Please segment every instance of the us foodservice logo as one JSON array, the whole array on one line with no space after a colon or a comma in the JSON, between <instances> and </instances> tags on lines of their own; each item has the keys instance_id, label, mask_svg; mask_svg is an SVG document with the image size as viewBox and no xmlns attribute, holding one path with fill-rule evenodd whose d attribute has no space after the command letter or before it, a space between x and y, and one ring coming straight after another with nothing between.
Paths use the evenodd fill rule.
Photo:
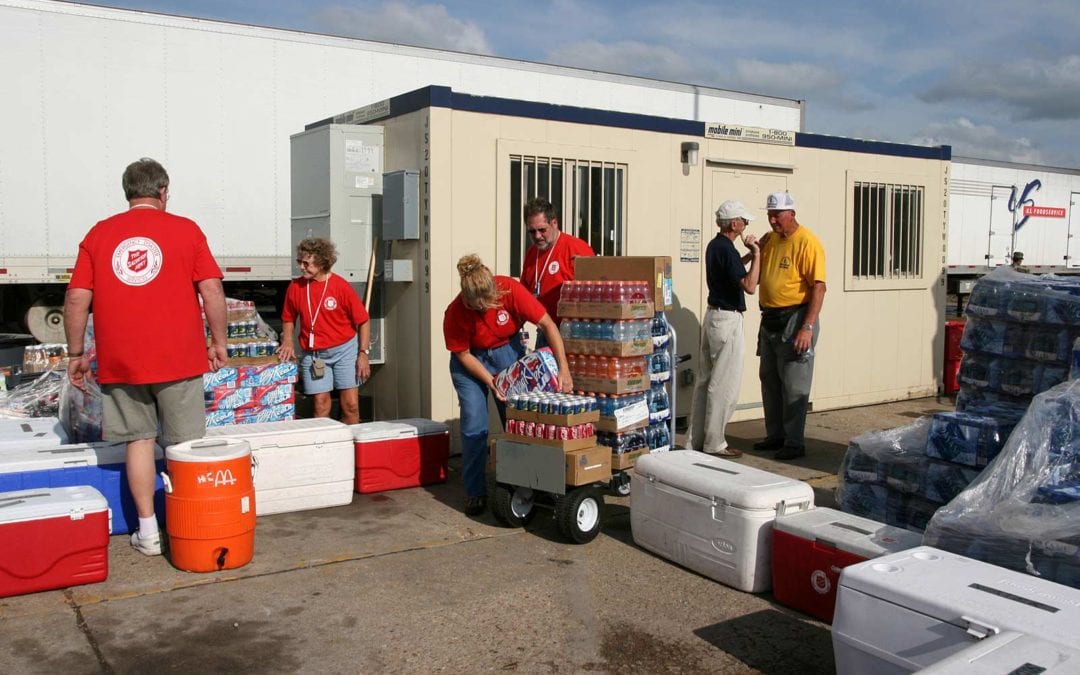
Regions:
<instances>
[{"instance_id":1,"label":"us foodservice logo","mask_svg":"<svg viewBox=\"0 0 1080 675\"><path fill-rule=\"evenodd\" d=\"M163 258L161 248L151 239L144 237L133 237L122 241L114 251L112 259L112 268L117 278L126 285L133 286L142 286L152 281L160 272Z\"/></svg>"}]
</instances>

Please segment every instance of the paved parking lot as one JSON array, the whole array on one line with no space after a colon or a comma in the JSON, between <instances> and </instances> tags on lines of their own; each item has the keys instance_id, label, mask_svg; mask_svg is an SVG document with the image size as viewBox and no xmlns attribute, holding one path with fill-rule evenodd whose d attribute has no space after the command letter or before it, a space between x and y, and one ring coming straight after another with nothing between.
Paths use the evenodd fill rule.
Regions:
<instances>
[{"instance_id":1,"label":"paved parking lot","mask_svg":"<svg viewBox=\"0 0 1080 675\"><path fill-rule=\"evenodd\" d=\"M541 513L525 531L499 527L489 513L473 519L462 515L460 477L454 470L447 485L355 497L349 506L261 517L257 522L255 559L244 568L210 575L177 572L163 558L146 558L132 551L122 535L110 541L110 576L105 583L0 600L0 673L259 672L475 672L832 673L833 665L829 627L773 602L771 594L744 594L676 566L633 545L627 499L605 494L604 530L594 542L580 547L563 542L550 518ZM748 453L741 462L811 482L819 505L832 505L837 471L848 438L865 430L895 427L931 411L952 408L948 400L925 399L811 414L808 424L808 456L789 464ZM762 434L761 422L743 422L731 426L732 444L745 449Z\"/></svg>"}]
</instances>

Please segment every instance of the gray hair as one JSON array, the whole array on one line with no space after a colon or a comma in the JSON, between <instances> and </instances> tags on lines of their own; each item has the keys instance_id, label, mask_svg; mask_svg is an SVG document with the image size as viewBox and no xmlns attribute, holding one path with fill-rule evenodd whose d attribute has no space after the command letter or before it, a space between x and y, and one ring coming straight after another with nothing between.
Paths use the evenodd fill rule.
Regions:
<instances>
[{"instance_id":1,"label":"gray hair","mask_svg":"<svg viewBox=\"0 0 1080 675\"><path fill-rule=\"evenodd\" d=\"M139 198L159 198L162 189L169 186L169 177L163 166L153 159L144 157L127 166L122 177L122 186L127 200Z\"/></svg>"},{"instance_id":2,"label":"gray hair","mask_svg":"<svg viewBox=\"0 0 1080 675\"><path fill-rule=\"evenodd\" d=\"M744 219L740 218L722 219L718 218L717 221L720 228L721 232L728 232L732 230L732 226L735 221Z\"/></svg>"}]
</instances>

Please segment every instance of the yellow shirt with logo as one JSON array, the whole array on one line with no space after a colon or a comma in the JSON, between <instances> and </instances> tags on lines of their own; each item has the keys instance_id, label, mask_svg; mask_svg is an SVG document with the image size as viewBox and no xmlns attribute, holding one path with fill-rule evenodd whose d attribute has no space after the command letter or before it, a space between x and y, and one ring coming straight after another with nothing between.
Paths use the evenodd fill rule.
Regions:
<instances>
[{"instance_id":1,"label":"yellow shirt with logo","mask_svg":"<svg viewBox=\"0 0 1080 675\"><path fill-rule=\"evenodd\" d=\"M817 237L804 226L800 226L795 232L785 238L771 232L761 254L760 292L760 306L773 308L797 306L809 302L814 283L818 281L825 282L825 252Z\"/></svg>"}]
</instances>

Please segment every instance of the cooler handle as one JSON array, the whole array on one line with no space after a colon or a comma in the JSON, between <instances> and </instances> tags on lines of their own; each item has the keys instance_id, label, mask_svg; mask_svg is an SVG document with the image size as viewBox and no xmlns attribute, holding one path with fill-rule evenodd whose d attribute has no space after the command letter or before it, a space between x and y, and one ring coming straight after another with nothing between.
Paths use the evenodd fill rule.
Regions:
<instances>
[{"instance_id":1,"label":"cooler handle","mask_svg":"<svg viewBox=\"0 0 1080 675\"><path fill-rule=\"evenodd\" d=\"M166 472L160 472L163 481L165 493L170 494L173 492L173 487L170 478Z\"/></svg>"},{"instance_id":2,"label":"cooler handle","mask_svg":"<svg viewBox=\"0 0 1080 675\"><path fill-rule=\"evenodd\" d=\"M967 623L966 632L979 640L981 640L991 635L996 635L1001 631L997 627L989 625L971 617L962 615L961 619Z\"/></svg>"},{"instance_id":3,"label":"cooler handle","mask_svg":"<svg viewBox=\"0 0 1080 675\"><path fill-rule=\"evenodd\" d=\"M251 457L251 474L253 482L254 482L257 472L258 464L258 460L256 456L252 452Z\"/></svg>"},{"instance_id":4,"label":"cooler handle","mask_svg":"<svg viewBox=\"0 0 1080 675\"><path fill-rule=\"evenodd\" d=\"M228 444L228 439L224 438L217 439L201 439L190 443L190 448L203 448L219 446L223 446Z\"/></svg>"},{"instance_id":5,"label":"cooler handle","mask_svg":"<svg viewBox=\"0 0 1080 675\"><path fill-rule=\"evenodd\" d=\"M809 509L810 504L810 500L802 500L790 502L786 500L781 500L776 507L776 512L778 516L782 516L794 511L805 511Z\"/></svg>"}]
</instances>

